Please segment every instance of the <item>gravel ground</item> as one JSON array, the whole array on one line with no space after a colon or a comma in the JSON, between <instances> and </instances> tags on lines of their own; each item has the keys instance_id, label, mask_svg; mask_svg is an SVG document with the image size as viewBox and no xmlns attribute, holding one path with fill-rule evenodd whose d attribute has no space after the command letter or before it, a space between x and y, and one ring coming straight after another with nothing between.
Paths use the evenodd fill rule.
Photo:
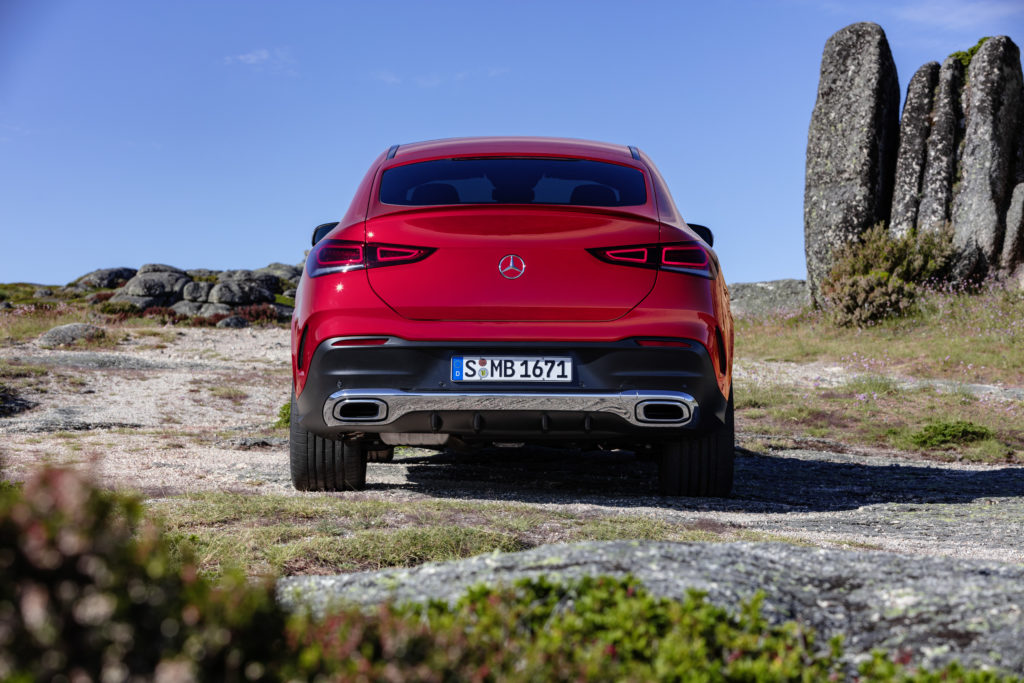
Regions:
<instances>
[{"instance_id":1,"label":"gravel ground","mask_svg":"<svg viewBox=\"0 0 1024 683\"><path fill-rule=\"evenodd\" d=\"M739 451L734 496L729 499L667 499L656 496L656 463L628 452L573 453L547 449L496 449L475 455L402 448L395 463L369 465L366 492L336 495L402 500L429 498L500 501L603 514L638 514L674 522L720 524L827 547L855 547L906 553L1024 563L1024 467L925 462L895 454L809 439L800 449L767 452ZM134 334L110 350L45 350L32 343L0 347L0 359L48 367L50 372L21 393L35 408L0 420L0 447L10 479L23 479L39 462L61 462L86 469L103 484L134 489L152 498L206 490L304 495L293 490L288 476L286 431L271 429L279 407L288 400L288 331L254 328L239 330L166 328L155 335ZM737 381L767 379L802 384L846 381L852 374L837 364L738 363Z\"/></svg>"},{"instance_id":2,"label":"gravel ground","mask_svg":"<svg viewBox=\"0 0 1024 683\"><path fill-rule=\"evenodd\" d=\"M495 449L474 455L402 448L394 463L368 465L368 490L331 496L390 500L441 499L492 501L602 515L630 514L718 529L753 532L754 537L783 540L847 553L860 572L878 566L899 590L900 570L915 563L891 558L917 558L928 567L975 572L973 562L985 562L994 582L1010 571L1018 582L1024 553L1024 467L930 462L887 451L854 448L818 439L808 439L792 450L757 452L739 449L734 496L729 499L662 498L656 495L656 463L628 452L571 453L547 449ZM43 366L48 372L38 377L10 381L33 407L0 420L0 453L8 479L24 479L40 462L62 463L87 470L103 485L135 489L151 499L196 491L232 491L256 494L309 495L293 491L288 477L286 432L272 427L289 394L288 331L279 329L163 329L150 333L130 332L129 338L110 350L46 350L31 342L0 347L0 361ZM835 364L737 363L736 380L786 382L804 386L841 383L852 377L851 371ZM1012 399L1019 388L982 386L977 390ZM771 543L781 560L809 549ZM985 595L1000 593L989 585Z\"/></svg>"}]
</instances>

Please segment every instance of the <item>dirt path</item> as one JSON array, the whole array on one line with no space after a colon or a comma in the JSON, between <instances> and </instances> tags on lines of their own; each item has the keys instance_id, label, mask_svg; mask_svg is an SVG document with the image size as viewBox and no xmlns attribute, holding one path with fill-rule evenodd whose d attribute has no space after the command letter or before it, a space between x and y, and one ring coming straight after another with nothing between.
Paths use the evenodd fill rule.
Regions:
<instances>
[{"instance_id":1,"label":"dirt path","mask_svg":"<svg viewBox=\"0 0 1024 683\"><path fill-rule=\"evenodd\" d=\"M606 514L641 514L662 519L738 530L815 545L1024 563L1024 467L932 463L890 453L808 443L807 447L787 451L738 452L735 493L731 499L665 499L655 495L656 463L626 452L567 453L544 449L496 450L473 456L405 449L394 463L369 465L367 491L336 495L388 499L438 498L500 501ZM113 349L88 351L43 350L31 343L0 348L0 361L46 369L36 377L22 380L21 395L36 405L26 412L0 419L0 451L9 478L22 479L40 462L63 463L85 468L106 485L132 488L151 498L204 490L298 495L288 479L286 432L272 429L279 407L288 400L288 335L284 329L217 330L169 329L133 336ZM798 384L849 379L849 373L839 366L739 363L736 378L769 378Z\"/></svg>"}]
</instances>

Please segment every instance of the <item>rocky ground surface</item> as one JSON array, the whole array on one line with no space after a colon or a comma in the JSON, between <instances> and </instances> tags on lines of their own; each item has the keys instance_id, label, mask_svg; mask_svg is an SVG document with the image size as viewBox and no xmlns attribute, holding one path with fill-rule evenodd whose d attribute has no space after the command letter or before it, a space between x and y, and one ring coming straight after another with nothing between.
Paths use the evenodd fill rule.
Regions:
<instances>
[{"instance_id":1,"label":"rocky ground surface","mask_svg":"<svg viewBox=\"0 0 1024 683\"><path fill-rule=\"evenodd\" d=\"M539 548L525 554L411 571L412 586L426 591L427 575L515 577L513 567L634 572L668 595L689 585L711 591L712 599L731 600L765 587L771 615L803 618L829 632L850 632L854 654L876 645L904 649L929 662L952 656L1024 672L1019 647L1004 647L1007 637L1020 641L1020 595L1024 594L1024 467L927 462L893 452L852 448L835 441L807 439L791 450L738 451L735 494L731 499L665 499L656 495L656 463L629 452L567 453L543 449L497 449L475 456L406 448L393 463L370 463L366 491L332 495L344 499L506 501L519 505L603 515L642 515L708 529L749 532L750 538L789 541L769 544L633 545ZM35 375L17 381L26 409L0 419L0 451L6 479L22 479L41 462L61 463L84 468L105 485L135 489L150 499L203 490L301 495L289 485L286 432L272 429L279 407L288 400L288 332L280 328L210 329L131 329L115 347L84 350L45 348L36 341L0 346L0 364L35 366ZM802 385L850 379L854 370L826 364L750 363L739 360L736 376ZM329 580L349 597L388 576L403 581L406 573ZM739 417L740 443L750 440Z\"/></svg>"},{"instance_id":2,"label":"rocky ground surface","mask_svg":"<svg viewBox=\"0 0 1024 683\"><path fill-rule=\"evenodd\" d=\"M1024 651L1018 646L1024 637L1024 566L890 554L829 550L768 543L690 544L645 542L612 542L545 546L525 552L478 557L453 563L424 565L416 568L324 577L291 577L278 583L279 598L292 608L310 608L320 613L329 601L341 599L367 607L391 598L400 601L453 600L475 583L509 583L519 578L544 576L568 580L586 575L635 575L654 595L682 599L691 588L706 592L710 601L735 609L761 586L766 587L762 613L772 621L800 620L828 638L843 634L846 660L852 669L876 647L908 657L914 664L937 669L955 658L970 667L996 666L1009 671L1024 671Z\"/></svg>"}]
</instances>

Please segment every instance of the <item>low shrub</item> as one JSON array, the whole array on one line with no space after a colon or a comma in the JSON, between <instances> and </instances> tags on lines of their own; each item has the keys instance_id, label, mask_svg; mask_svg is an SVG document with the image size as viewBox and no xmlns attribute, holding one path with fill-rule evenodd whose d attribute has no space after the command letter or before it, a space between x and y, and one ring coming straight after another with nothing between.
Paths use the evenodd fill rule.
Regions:
<instances>
[{"instance_id":1,"label":"low shrub","mask_svg":"<svg viewBox=\"0 0 1024 683\"><path fill-rule=\"evenodd\" d=\"M174 563L156 526L142 522L142 505L136 500L96 490L71 471L45 468L20 489L0 490L0 615L5 626L0 631L0 679L20 681L55 680L61 675L74 680L124 680L136 676L151 676L158 666L185 662L206 680L255 680L276 678L273 659L283 646L285 619L266 588L252 588L243 575L235 574L216 585L199 576L191 562Z\"/></svg>"},{"instance_id":2,"label":"low shrub","mask_svg":"<svg viewBox=\"0 0 1024 683\"><path fill-rule=\"evenodd\" d=\"M105 315L128 317L141 314L140 309L133 303L125 301L116 302L108 301L99 302L98 310Z\"/></svg>"},{"instance_id":3,"label":"low shrub","mask_svg":"<svg viewBox=\"0 0 1024 683\"><path fill-rule=\"evenodd\" d=\"M215 327L218 322L230 316L227 314L214 314L209 316L196 316L189 319L188 324L193 327Z\"/></svg>"},{"instance_id":4,"label":"low shrub","mask_svg":"<svg viewBox=\"0 0 1024 683\"><path fill-rule=\"evenodd\" d=\"M772 625L760 614L761 596L755 596L734 613L708 603L703 594L693 591L680 601L654 597L634 578L589 577L561 585L540 577L502 588L473 587L452 605L437 601L422 605L382 605L372 612L350 607L333 611L325 618L289 617L275 601L269 585L251 582L236 572L215 583L198 573L187 552L175 557L156 526L144 520L139 500L97 490L72 471L44 468L22 487L0 486L0 679L14 681L59 680L145 680L252 681L267 680L466 681L601 680L803 681L848 679L839 638L820 645L812 629L793 622ZM954 663L938 673L911 670L876 651L860 668L862 681L1006 680L988 672L966 671Z\"/></svg>"},{"instance_id":5,"label":"low shrub","mask_svg":"<svg viewBox=\"0 0 1024 683\"><path fill-rule=\"evenodd\" d=\"M859 242L841 248L835 258L835 263L821 286L829 318L835 325L865 327L887 318L902 316L915 311L921 288L936 286L947 281L950 275L954 255L950 230L924 233L911 232L896 238L889 234L884 223L879 223L865 232Z\"/></svg>"},{"instance_id":6,"label":"low shrub","mask_svg":"<svg viewBox=\"0 0 1024 683\"><path fill-rule=\"evenodd\" d=\"M916 445L922 448L936 448L951 445L962 445L990 438L994 435L989 428L967 421L957 420L959 421L942 421L930 424L910 436L911 441Z\"/></svg>"},{"instance_id":7,"label":"low shrub","mask_svg":"<svg viewBox=\"0 0 1024 683\"><path fill-rule=\"evenodd\" d=\"M278 418L274 425L275 428L289 428L291 416L291 403L289 402L281 406L278 411Z\"/></svg>"},{"instance_id":8,"label":"low shrub","mask_svg":"<svg viewBox=\"0 0 1024 683\"><path fill-rule=\"evenodd\" d=\"M156 320L161 324L176 324L187 319L189 317L179 314L169 307L160 307L154 306L145 309L143 312L143 317Z\"/></svg>"},{"instance_id":9,"label":"low shrub","mask_svg":"<svg viewBox=\"0 0 1024 683\"><path fill-rule=\"evenodd\" d=\"M276 323L279 318L278 310L272 305L265 303L239 307L235 309L234 314L243 318L253 324L262 324L264 325Z\"/></svg>"},{"instance_id":10,"label":"low shrub","mask_svg":"<svg viewBox=\"0 0 1024 683\"><path fill-rule=\"evenodd\" d=\"M99 291L94 293L89 297L89 301L94 304L97 304L105 302L112 298L115 294L115 291L111 290L109 291Z\"/></svg>"}]
</instances>

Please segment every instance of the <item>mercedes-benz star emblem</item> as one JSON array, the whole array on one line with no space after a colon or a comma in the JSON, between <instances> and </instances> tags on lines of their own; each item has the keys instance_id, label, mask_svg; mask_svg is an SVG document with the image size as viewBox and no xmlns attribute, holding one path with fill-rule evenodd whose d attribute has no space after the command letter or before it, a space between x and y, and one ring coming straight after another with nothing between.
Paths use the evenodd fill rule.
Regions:
<instances>
[{"instance_id":1,"label":"mercedes-benz star emblem","mask_svg":"<svg viewBox=\"0 0 1024 683\"><path fill-rule=\"evenodd\" d=\"M525 270L525 261L518 255L511 254L503 257L499 262L498 268L501 275L506 278L514 280L522 276Z\"/></svg>"}]
</instances>

